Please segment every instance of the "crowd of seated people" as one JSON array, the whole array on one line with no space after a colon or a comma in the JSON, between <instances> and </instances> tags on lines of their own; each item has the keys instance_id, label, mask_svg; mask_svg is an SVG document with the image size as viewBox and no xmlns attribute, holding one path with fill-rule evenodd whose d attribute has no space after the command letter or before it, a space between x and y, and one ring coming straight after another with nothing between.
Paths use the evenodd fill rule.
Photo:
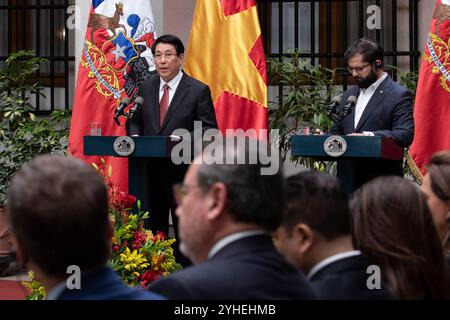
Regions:
<instances>
[{"instance_id":1,"label":"crowd of seated people","mask_svg":"<svg viewBox=\"0 0 450 320\"><path fill-rule=\"evenodd\" d=\"M391 176L380 177L370 181L355 191L351 199L347 199L336 178L326 173L303 172L285 179L281 169L274 175L261 175L262 164L215 164L211 161L194 161L177 191L180 250L192 261L192 265L152 283L147 290L129 288L108 266L112 233L107 208L107 191L103 180L96 171L82 161L59 156L40 156L23 166L14 176L8 194L7 215L12 228L18 261L35 272L48 292L47 299L138 299L149 300L172 299L328 299L450 299L448 254L450 205L450 151L436 154L431 159L421 187L409 180ZM258 159L258 149L248 140L245 145L224 146L223 155L230 159ZM82 271L82 288L71 290L65 285L68 265L79 265Z\"/></svg>"}]
</instances>

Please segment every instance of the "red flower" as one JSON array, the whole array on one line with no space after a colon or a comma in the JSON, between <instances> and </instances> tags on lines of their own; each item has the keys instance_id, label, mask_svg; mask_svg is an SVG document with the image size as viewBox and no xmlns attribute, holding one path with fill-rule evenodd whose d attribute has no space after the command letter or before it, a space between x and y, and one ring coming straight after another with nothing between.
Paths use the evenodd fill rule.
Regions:
<instances>
[{"instance_id":1,"label":"red flower","mask_svg":"<svg viewBox=\"0 0 450 320\"><path fill-rule=\"evenodd\" d=\"M120 192L120 194L122 197L122 199L120 201L122 208L132 208L132 207L136 201L136 197L133 196L129 194L124 192Z\"/></svg>"},{"instance_id":2,"label":"red flower","mask_svg":"<svg viewBox=\"0 0 450 320\"><path fill-rule=\"evenodd\" d=\"M163 241L167 238L166 237L165 233L161 231L157 231L156 235L154 237L153 235L152 241L155 242L159 241Z\"/></svg>"},{"instance_id":3,"label":"red flower","mask_svg":"<svg viewBox=\"0 0 450 320\"><path fill-rule=\"evenodd\" d=\"M141 284L141 286L145 288L152 282L160 278L161 277L161 273L151 270L152 271L148 271L140 276Z\"/></svg>"},{"instance_id":4,"label":"red flower","mask_svg":"<svg viewBox=\"0 0 450 320\"><path fill-rule=\"evenodd\" d=\"M146 241L147 237L147 236L144 232L140 231L135 231L133 234L134 241L132 245L133 250L134 249L138 249L144 245Z\"/></svg>"},{"instance_id":5,"label":"red flower","mask_svg":"<svg viewBox=\"0 0 450 320\"><path fill-rule=\"evenodd\" d=\"M119 210L127 209L132 208L135 202L136 202L136 198L133 196L125 192L113 192L111 196L110 195L110 199L114 207Z\"/></svg>"}]
</instances>

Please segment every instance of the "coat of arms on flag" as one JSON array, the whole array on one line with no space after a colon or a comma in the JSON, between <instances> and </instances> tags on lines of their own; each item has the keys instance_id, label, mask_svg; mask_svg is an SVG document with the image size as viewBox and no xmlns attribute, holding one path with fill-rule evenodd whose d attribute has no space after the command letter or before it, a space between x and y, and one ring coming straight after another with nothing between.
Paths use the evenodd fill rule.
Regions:
<instances>
[{"instance_id":1,"label":"coat of arms on flag","mask_svg":"<svg viewBox=\"0 0 450 320\"><path fill-rule=\"evenodd\" d=\"M152 76L155 68L151 51L151 47L156 37L152 9L150 0L143 1L129 0L92 0L92 5L89 16L84 46L80 62L76 87L69 140L69 149L72 155L90 163L99 161L99 157L89 156L83 156L83 136L88 135L90 125L95 122L101 129L102 135L113 136L125 136L125 129L123 125L119 126L114 122L114 111L124 96L131 97L135 95L140 84L146 79ZM108 166L112 165L114 172L114 183L118 185L121 191L128 191L128 185L127 158L104 157Z\"/></svg>"},{"instance_id":2,"label":"coat of arms on flag","mask_svg":"<svg viewBox=\"0 0 450 320\"><path fill-rule=\"evenodd\" d=\"M154 63L150 51L151 46L155 39L154 33L155 28L151 18L143 16L144 12L137 13L132 11L134 5L131 1L123 2L114 2L115 11L111 13L111 1L93 1L93 10L90 15L88 25L90 29L90 38L86 39L82 64L91 69L99 84L100 92L106 96L111 94L119 98L121 90L117 84L118 73L122 73L126 82L123 89L131 97L140 83L149 77L154 69ZM109 86L104 82L108 81L100 75L104 70L109 80ZM126 11L131 13L125 18Z\"/></svg>"},{"instance_id":3,"label":"coat of arms on flag","mask_svg":"<svg viewBox=\"0 0 450 320\"><path fill-rule=\"evenodd\" d=\"M450 44L448 40L450 37L450 28L447 27L450 23L450 3L448 5L443 2L442 3L438 3L434 12L433 17L435 19L435 32L429 32L426 45L428 51L422 56L425 62L432 64L432 72L439 76L439 82L443 89L450 93Z\"/></svg>"},{"instance_id":4,"label":"coat of arms on flag","mask_svg":"<svg viewBox=\"0 0 450 320\"><path fill-rule=\"evenodd\" d=\"M449 124L450 112L449 104L450 96L450 0L437 0L424 50L422 57L414 109L415 133L413 143L410 148L410 154L413 161L413 173L420 181L425 171L425 166L433 154L438 151L450 149L450 128Z\"/></svg>"}]
</instances>

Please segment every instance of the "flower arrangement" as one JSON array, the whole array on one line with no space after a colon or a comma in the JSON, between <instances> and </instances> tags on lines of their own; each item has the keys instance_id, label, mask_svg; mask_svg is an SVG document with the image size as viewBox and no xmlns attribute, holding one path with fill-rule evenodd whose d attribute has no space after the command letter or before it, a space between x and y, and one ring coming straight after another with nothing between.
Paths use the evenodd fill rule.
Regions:
<instances>
[{"instance_id":1,"label":"flower arrangement","mask_svg":"<svg viewBox=\"0 0 450 320\"><path fill-rule=\"evenodd\" d=\"M42 300L46 298L46 291L43 285L36 279L36 275L31 271L28 272L28 277L30 281L24 281L21 283L25 286L24 287L28 289L30 293L27 295L26 299L29 300Z\"/></svg>"},{"instance_id":2,"label":"flower arrangement","mask_svg":"<svg viewBox=\"0 0 450 320\"><path fill-rule=\"evenodd\" d=\"M164 233L159 232L154 236L150 230L143 229L144 219L148 219L149 213L141 211L141 203L133 196L127 193L118 191L117 186L111 182L112 168L110 165L107 171L104 159L101 159L100 164L93 164L97 171L103 175L106 184L108 188L109 208L109 212L114 225L114 235L112 241L112 255L110 261L111 267L121 276L122 280L131 286L140 286L145 288L153 281L161 277L181 269L181 265L176 262L173 253L172 244L177 240L173 239L168 239ZM138 213L131 213L132 208L135 203L137 203Z\"/></svg>"},{"instance_id":3,"label":"flower arrangement","mask_svg":"<svg viewBox=\"0 0 450 320\"><path fill-rule=\"evenodd\" d=\"M112 269L116 271L123 281L131 286L139 286L144 288L148 287L151 282L159 278L181 269L181 265L175 261L172 245L176 240L174 239L168 239L164 233L160 232L154 235L150 230L146 230L143 226L144 220L148 218L149 213L141 211L141 203L133 196L127 193L119 191L116 185L111 182L112 170L111 165L106 170L106 164L103 158L101 161L93 164L94 168L104 177L108 190L108 195L109 203L108 208L114 228L114 232L112 240L112 251L109 263ZM37 280L31 271L29 277L31 281L22 283L32 292L27 297L28 300L37 300L45 298L45 290ZM132 207L136 203L138 209L137 213L131 213Z\"/></svg>"}]
</instances>

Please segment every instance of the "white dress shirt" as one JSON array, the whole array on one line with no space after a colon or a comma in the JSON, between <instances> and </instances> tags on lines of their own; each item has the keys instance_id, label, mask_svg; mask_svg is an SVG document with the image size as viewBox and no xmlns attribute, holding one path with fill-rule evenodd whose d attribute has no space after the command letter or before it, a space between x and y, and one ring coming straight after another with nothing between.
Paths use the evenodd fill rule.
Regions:
<instances>
[{"instance_id":1,"label":"white dress shirt","mask_svg":"<svg viewBox=\"0 0 450 320\"><path fill-rule=\"evenodd\" d=\"M388 73L384 72L384 74L375 82L366 89L360 89L360 92L356 103L355 110L354 127L356 130L356 128L367 105L378 87L386 78Z\"/></svg>"},{"instance_id":2,"label":"white dress shirt","mask_svg":"<svg viewBox=\"0 0 450 320\"><path fill-rule=\"evenodd\" d=\"M171 80L169 82L165 82L162 78L160 78L159 99L160 102L164 93L164 85L167 83L169 87L169 106L180 82L183 75L183 73L180 69L178 74Z\"/></svg>"}]
</instances>

